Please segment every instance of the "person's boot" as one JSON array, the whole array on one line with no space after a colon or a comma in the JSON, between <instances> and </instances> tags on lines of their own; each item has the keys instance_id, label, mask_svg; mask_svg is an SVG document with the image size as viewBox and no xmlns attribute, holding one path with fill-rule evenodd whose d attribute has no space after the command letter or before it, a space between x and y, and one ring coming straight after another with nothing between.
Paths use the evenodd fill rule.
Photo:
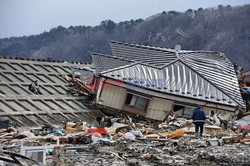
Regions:
<instances>
[{"instance_id":1,"label":"person's boot","mask_svg":"<svg viewBox=\"0 0 250 166\"><path fill-rule=\"evenodd\" d=\"M199 135L197 131L195 134L195 137L197 140Z\"/></svg>"}]
</instances>

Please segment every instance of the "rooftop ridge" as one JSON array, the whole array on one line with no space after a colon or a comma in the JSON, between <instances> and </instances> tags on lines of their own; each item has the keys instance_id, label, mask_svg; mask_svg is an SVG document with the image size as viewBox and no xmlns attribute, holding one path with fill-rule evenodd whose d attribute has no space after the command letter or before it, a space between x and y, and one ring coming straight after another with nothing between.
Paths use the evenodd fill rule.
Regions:
<instances>
[{"instance_id":1,"label":"rooftop ridge","mask_svg":"<svg viewBox=\"0 0 250 166\"><path fill-rule=\"evenodd\" d=\"M141 47L147 49L152 49L160 51L165 51L172 52L172 53L176 52L174 49L162 47L157 46L153 46L145 45L134 43L123 42L111 40L108 42L113 43L128 45L135 47Z\"/></svg>"},{"instance_id":2,"label":"rooftop ridge","mask_svg":"<svg viewBox=\"0 0 250 166\"><path fill-rule=\"evenodd\" d=\"M146 45L136 43L132 43L119 41L113 40L109 40L110 43L114 43L119 44L129 45L135 47L142 47L146 49L150 48L155 50L166 51L173 52L173 53L177 52L182 54L189 53L216 53L220 55L222 54L225 55L222 53L217 51L203 50L184 50L176 51L175 49L171 48L162 47L158 46Z\"/></svg>"},{"instance_id":3,"label":"rooftop ridge","mask_svg":"<svg viewBox=\"0 0 250 166\"><path fill-rule=\"evenodd\" d=\"M29 61L40 62L44 62L59 63L65 63L65 62L73 64L91 64L92 62L76 61L59 60L55 60L47 58L48 59L44 59L36 58L38 59L32 58L24 58L20 57L4 56L0 56L0 59L4 59L17 60Z\"/></svg>"},{"instance_id":4,"label":"rooftop ridge","mask_svg":"<svg viewBox=\"0 0 250 166\"><path fill-rule=\"evenodd\" d=\"M102 73L104 73L117 70L123 68L124 68L135 65L135 64L139 64L141 65L150 67L161 70L162 69L169 65L170 65L175 62L179 60L179 59L174 60L169 63L167 63L162 67L158 67L145 63L144 63L140 61L136 61L128 59L125 59L122 57L113 56L105 54L97 53L93 53L92 55L102 56L105 57L109 58L122 60L124 61L131 62L131 64L129 65L125 65L121 66L111 69L106 70L101 72Z\"/></svg>"},{"instance_id":5,"label":"rooftop ridge","mask_svg":"<svg viewBox=\"0 0 250 166\"><path fill-rule=\"evenodd\" d=\"M139 62L135 62L128 65L124 65L116 68L106 70L102 72L99 73L102 74L103 74L111 72L118 70L127 68L138 64L142 65L144 65L139 63ZM150 65L150 67L151 67L151 66Z\"/></svg>"},{"instance_id":6,"label":"rooftop ridge","mask_svg":"<svg viewBox=\"0 0 250 166\"><path fill-rule=\"evenodd\" d=\"M121 57L119 57L111 55L99 53L94 52L90 55L92 56L93 55L101 56L109 58L123 60L121 61L135 62L135 61Z\"/></svg>"}]
</instances>

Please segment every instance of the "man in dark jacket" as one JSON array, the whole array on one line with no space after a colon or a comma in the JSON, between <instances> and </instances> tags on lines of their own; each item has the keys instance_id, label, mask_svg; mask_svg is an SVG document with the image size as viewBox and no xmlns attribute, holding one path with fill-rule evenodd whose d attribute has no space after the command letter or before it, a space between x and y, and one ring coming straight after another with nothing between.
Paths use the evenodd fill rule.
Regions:
<instances>
[{"instance_id":1,"label":"man in dark jacket","mask_svg":"<svg viewBox=\"0 0 250 166\"><path fill-rule=\"evenodd\" d=\"M194 111L192 116L193 122L195 125L195 135L197 139L199 136L202 137L204 125L206 118L206 116L203 110L202 110L200 105L198 105L196 109ZM199 133L200 130L200 135Z\"/></svg>"}]
</instances>

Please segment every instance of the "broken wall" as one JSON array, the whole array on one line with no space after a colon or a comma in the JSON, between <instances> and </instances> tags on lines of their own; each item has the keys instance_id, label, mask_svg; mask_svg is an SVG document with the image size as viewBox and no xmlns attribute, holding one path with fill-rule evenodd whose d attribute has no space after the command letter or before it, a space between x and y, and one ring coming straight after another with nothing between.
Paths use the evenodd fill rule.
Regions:
<instances>
[{"instance_id":1,"label":"broken wall","mask_svg":"<svg viewBox=\"0 0 250 166\"><path fill-rule=\"evenodd\" d=\"M156 97L152 97L152 100L149 101L146 112L146 117L151 119L164 120L164 119L168 113L172 108L173 104L173 101L165 99L158 98Z\"/></svg>"},{"instance_id":2,"label":"broken wall","mask_svg":"<svg viewBox=\"0 0 250 166\"><path fill-rule=\"evenodd\" d=\"M96 102L99 104L110 107L117 109L122 110L122 105L123 107L126 97L126 89L120 88L122 87L115 86L111 87L110 85L105 83L102 87L102 89L99 89L100 93L99 100Z\"/></svg>"},{"instance_id":3,"label":"broken wall","mask_svg":"<svg viewBox=\"0 0 250 166\"><path fill-rule=\"evenodd\" d=\"M198 105L204 106L204 109L207 115L212 110L216 110L216 112L220 112L222 116L228 114L230 115L234 113L234 107L219 104L209 103L206 101L196 100L189 98L179 97L172 95L160 93L153 91L141 88L131 87L123 83L120 83L119 86L112 85L109 83L105 83L99 87L97 94L97 103L101 105L120 110L125 110L124 107L128 91L133 91L136 93L147 96L151 96L146 109L145 113L137 114L142 112L139 111L133 113L152 119L163 120L167 114L173 107L174 102L181 103L185 103L193 108L194 108ZM190 118L194 109L189 109L184 113ZM132 108L129 112L133 111Z\"/></svg>"}]
</instances>

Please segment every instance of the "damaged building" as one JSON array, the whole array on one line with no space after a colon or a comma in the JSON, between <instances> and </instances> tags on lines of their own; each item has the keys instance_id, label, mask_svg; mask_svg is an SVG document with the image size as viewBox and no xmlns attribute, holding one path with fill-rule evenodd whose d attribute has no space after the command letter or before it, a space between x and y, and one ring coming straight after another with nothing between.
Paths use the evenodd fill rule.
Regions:
<instances>
[{"instance_id":1,"label":"damaged building","mask_svg":"<svg viewBox=\"0 0 250 166\"><path fill-rule=\"evenodd\" d=\"M197 105L201 105L208 115L212 111L225 115L235 114L235 106L245 109L245 104L242 99L238 82L232 63L228 60L224 54L211 51L193 51L181 50L179 44L173 49L110 41L110 45L112 52L112 56L96 53L91 54L95 70L95 76L90 68L91 64L54 62L41 60L29 60L5 58L0 58L0 106L1 120L10 119L16 126L38 126L46 123L61 124L68 121L77 121L75 120L91 121L95 118L96 114L93 110L93 105L87 109L88 103L84 103L86 95L93 99L99 109L107 113L118 114L122 113L134 115L150 119L163 121L173 111L177 114L186 118L190 118L194 109ZM29 89L29 85L37 79L41 94L34 94Z\"/></svg>"},{"instance_id":2,"label":"damaged building","mask_svg":"<svg viewBox=\"0 0 250 166\"><path fill-rule=\"evenodd\" d=\"M94 117L92 112L84 106L81 96L73 94L74 88L63 76L71 75L73 69L86 66L90 66L92 64L54 62L50 61L25 59L14 59L1 57L0 62L0 120L11 120L14 126L18 127L22 126L40 126L44 124L64 124L68 121L91 121ZM29 85L37 79L41 94L34 94L29 89Z\"/></svg>"},{"instance_id":3,"label":"damaged building","mask_svg":"<svg viewBox=\"0 0 250 166\"><path fill-rule=\"evenodd\" d=\"M244 109L245 107L240 91L239 84L232 64L223 53L211 51L193 51L181 50L178 44L175 49L165 48L126 43L114 41L109 42L112 52L112 56L97 53L93 53L92 56L95 68L95 74L97 78L95 83L96 97L96 102L99 107L106 112L111 112L128 113L156 120L164 120L171 110L186 118L190 118L197 104L201 105L208 115L211 111L218 112L222 115L229 115L235 113L235 107L238 106Z\"/></svg>"},{"instance_id":4,"label":"damaged building","mask_svg":"<svg viewBox=\"0 0 250 166\"><path fill-rule=\"evenodd\" d=\"M247 147L250 143L249 112L241 113L242 117L235 119L227 119L228 115L235 114L235 108L245 108L240 92L238 81L233 67L229 60L221 53L206 51L190 51L180 50L180 44L175 49L171 49L110 41L113 56L93 53L92 57L95 69L91 64L71 62L61 62L27 59L0 58L0 164L33 165L229 165L249 165L250 153ZM189 119L197 104L202 105L207 114L214 111L214 116L207 116L202 139L195 137L196 132L194 124Z\"/></svg>"}]
</instances>

